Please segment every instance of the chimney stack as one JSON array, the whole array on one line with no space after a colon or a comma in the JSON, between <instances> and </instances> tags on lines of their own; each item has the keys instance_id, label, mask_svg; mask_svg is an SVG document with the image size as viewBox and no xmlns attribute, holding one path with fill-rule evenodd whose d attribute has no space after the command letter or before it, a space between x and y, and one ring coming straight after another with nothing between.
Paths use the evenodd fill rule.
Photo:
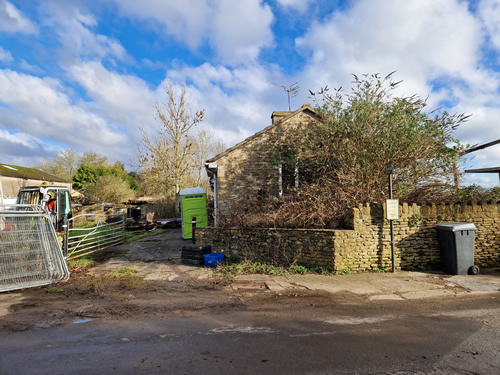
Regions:
<instances>
[{"instance_id":1,"label":"chimney stack","mask_svg":"<svg viewBox=\"0 0 500 375\"><path fill-rule=\"evenodd\" d=\"M272 124L274 124L278 122L283 118L290 114L292 112L288 111L274 111L271 116L272 122Z\"/></svg>"}]
</instances>

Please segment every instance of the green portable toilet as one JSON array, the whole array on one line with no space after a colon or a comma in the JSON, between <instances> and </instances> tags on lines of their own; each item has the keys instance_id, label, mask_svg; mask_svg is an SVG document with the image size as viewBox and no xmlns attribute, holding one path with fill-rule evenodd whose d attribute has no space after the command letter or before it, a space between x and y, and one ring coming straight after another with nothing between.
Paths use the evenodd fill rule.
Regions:
<instances>
[{"instance_id":1,"label":"green portable toilet","mask_svg":"<svg viewBox=\"0 0 500 375\"><path fill-rule=\"evenodd\" d=\"M196 227L208 227L207 198L206 193L201 187L196 187L194 188L188 188L184 189L180 192L181 200L181 209L182 229L183 239L192 239L192 217L196 217Z\"/></svg>"}]
</instances>

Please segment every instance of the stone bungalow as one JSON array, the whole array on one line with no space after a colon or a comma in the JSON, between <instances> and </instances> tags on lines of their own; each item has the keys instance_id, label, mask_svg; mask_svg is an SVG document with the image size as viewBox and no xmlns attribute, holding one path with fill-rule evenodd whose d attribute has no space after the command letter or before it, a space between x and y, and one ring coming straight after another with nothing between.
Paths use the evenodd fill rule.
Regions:
<instances>
[{"instance_id":1,"label":"stone bungalow","mask_svg":"<svg viewBox=\"0 0 500 375\"><path fill-rule=\"evenodd\" d=\"M212 158L206 161L206 170L211 181L214 192L215 223L217 223L217 218L226 215L230 215L239 205L243 204L250 198L263 194L281 197L288 187L298 186L299 180L297 172L285 170L279 165L275 165L271 163L275 149L274 145L278 137L294 131L300 124L305 125L312 122L318 121L318 115L309 104L304 104L301 108L295 111L274 111L271 116L272 124L241 142Z\"/></svg>"}]
</instances>

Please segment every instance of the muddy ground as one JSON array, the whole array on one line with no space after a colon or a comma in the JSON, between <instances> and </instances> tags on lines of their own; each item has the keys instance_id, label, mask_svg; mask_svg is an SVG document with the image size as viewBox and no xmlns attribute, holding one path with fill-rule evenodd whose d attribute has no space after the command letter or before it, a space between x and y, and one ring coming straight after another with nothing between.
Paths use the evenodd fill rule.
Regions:
<instances>
[{"instance_id":1,"label":"muddy ground","mask_svg":"<svg viewBox=\"0 0 500 375\"><path fill-rule=\"evenodd\" d=\"M254 282L238 282L215 275L212 268L181 265L181 247L192 242L183 240L180 229L170 229L164 234L147 237L129 244L113 247L102 251L97 258L95 265L87 269L71 268L71 278L66 282L2 294L0 300L7 304L0 316L0 330L13 331L22 331L34 328L46 328L72 323L79 320L96 319L100 321L181 316L186 316L208 312L216 315L235 310L247 309L250 305L260 305L262 309L281 309L284 303L296 304L307 295L308 305L329 304L356 304L362 302L362 296L346 292L331 294L306 290L281 292L277 301L277 294L265 288L264 283Z\"/></svg>"},{"instance_id":2,"label":"muddy ground","mask_svg":"<svg viewBox=\"0 0 500 375\"><path fill-rule=\"evenodd\" d=\"M3 301L9 301L9 306L0 319L0 327L8 331L21 331L36 327L42 328L65 324L80 319L90 319L111 320L178 314L182 315L205 308L222 309L230 309L237 301L227 288L227 283L212 276L212 270L206 268L181 265L180 258L182 246L190 242L182 240L180 229L169 229L166 234L148 237L130 244L113 247L102 251L96 258L96 263L88 269L70 268L71 276L68 281L47 286L4 293L0 296Z\"/></svg>"},{"instance_id":3,"label":"muddy ground","mask_svg":"<svg viewBox=\"0 0 500 375\"><path fill-rule=\"evenodd\" d=\"M8 301L8 307L0 319L0 330L15 332L28 330L34 328L46 328L94 319L101 321L184 316L199 314L206 310L215 315L238 309L243 309L250 303L267 303L279 309L278 301L274 301L275 295L264 287L262 283L233 283L231 279L218 277L211 268L182 265L180 261L182 246L191 243L182 239L180 229L171 229L165 234L147 237L132 243L103 250L97 258L95 265L87 269L71 268L71 278L66 282L5 293L0 296L3 301ZM336 295L337 303L341 301L360 297ZM307 293L320 301L321 293ZM291 300L298 297L290 293Z\"/></svg>"},{"instance_id":4,"label":"muddy ground","mask_svg":"<svg viewBox=\"0 0 500 375\"><path fill-rule=\"evenodd\" d=\"M86 270L73 269L70 280L60 284L0 294L0 374L172 374L372 374L422 374L443 375L498 374L500 368L498 343L499 321L497 293L471 294L440 276L402 274L397 277L375 274L328 277L328 284L342 283L342 288L329 293L300 287L299 283L310 276L291 277L291 288L280 292L266 288L257 276L233 280L217 277L210 268L186 266L179 263L183 242L179 230L170 230L166 233L103 251L94 267ZM444 297L408 299L392 299L422 286ZM369 298L370 294L387 292L380 281L393 284L386 289L400 293L383 300ZM374 290L371 283L375 278L378 283Z\"/></svg>"},{"instance_id":5,"label":"muddy ground","mask_svg":"<svg viewBox=\"0 0 500 375\"><path fill-rule=\"evenodd\" d=\"M181 229L169 229L166 233L148 237L132 243L103 250L97 258L95 265L87 269L71 268L71 277L67 282L0 294L0 330L13 331L23 331L32 328L45 328L93 319L101 321L184 316L190 316L205 312L216 315L227 313L233 310L246 310L258 305L260 309L280 311L284 306L328 306L335 307L365 304L369 310L372 306L384 306L392 301L369 302L364 295L344 291L333 293L303 289L287 290L278 294L266 288L263 282L235 280L215 274L211 268L181 265L181 247L191 242L182 240ZM447 284L443 279L437 277L431 281L437 284ZM416 300L413 304L426 303Z\"/></svg>"}]
</instances>

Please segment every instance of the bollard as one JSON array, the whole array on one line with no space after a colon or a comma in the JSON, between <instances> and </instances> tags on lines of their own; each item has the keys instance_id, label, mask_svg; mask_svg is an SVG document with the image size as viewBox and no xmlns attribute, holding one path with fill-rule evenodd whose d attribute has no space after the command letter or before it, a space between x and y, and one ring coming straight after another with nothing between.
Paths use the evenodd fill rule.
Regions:
<instances>
[{"instance_id":1,"label":"bollard","mask_svg":"<svg viewBox=\"0 0 500 375\"><path fill-rule=\"evenodd\" d=\"M195 236L196 222L196 218L194 215L192 218L192 243L195 244Z\"/></svg>"}]
</instances>

